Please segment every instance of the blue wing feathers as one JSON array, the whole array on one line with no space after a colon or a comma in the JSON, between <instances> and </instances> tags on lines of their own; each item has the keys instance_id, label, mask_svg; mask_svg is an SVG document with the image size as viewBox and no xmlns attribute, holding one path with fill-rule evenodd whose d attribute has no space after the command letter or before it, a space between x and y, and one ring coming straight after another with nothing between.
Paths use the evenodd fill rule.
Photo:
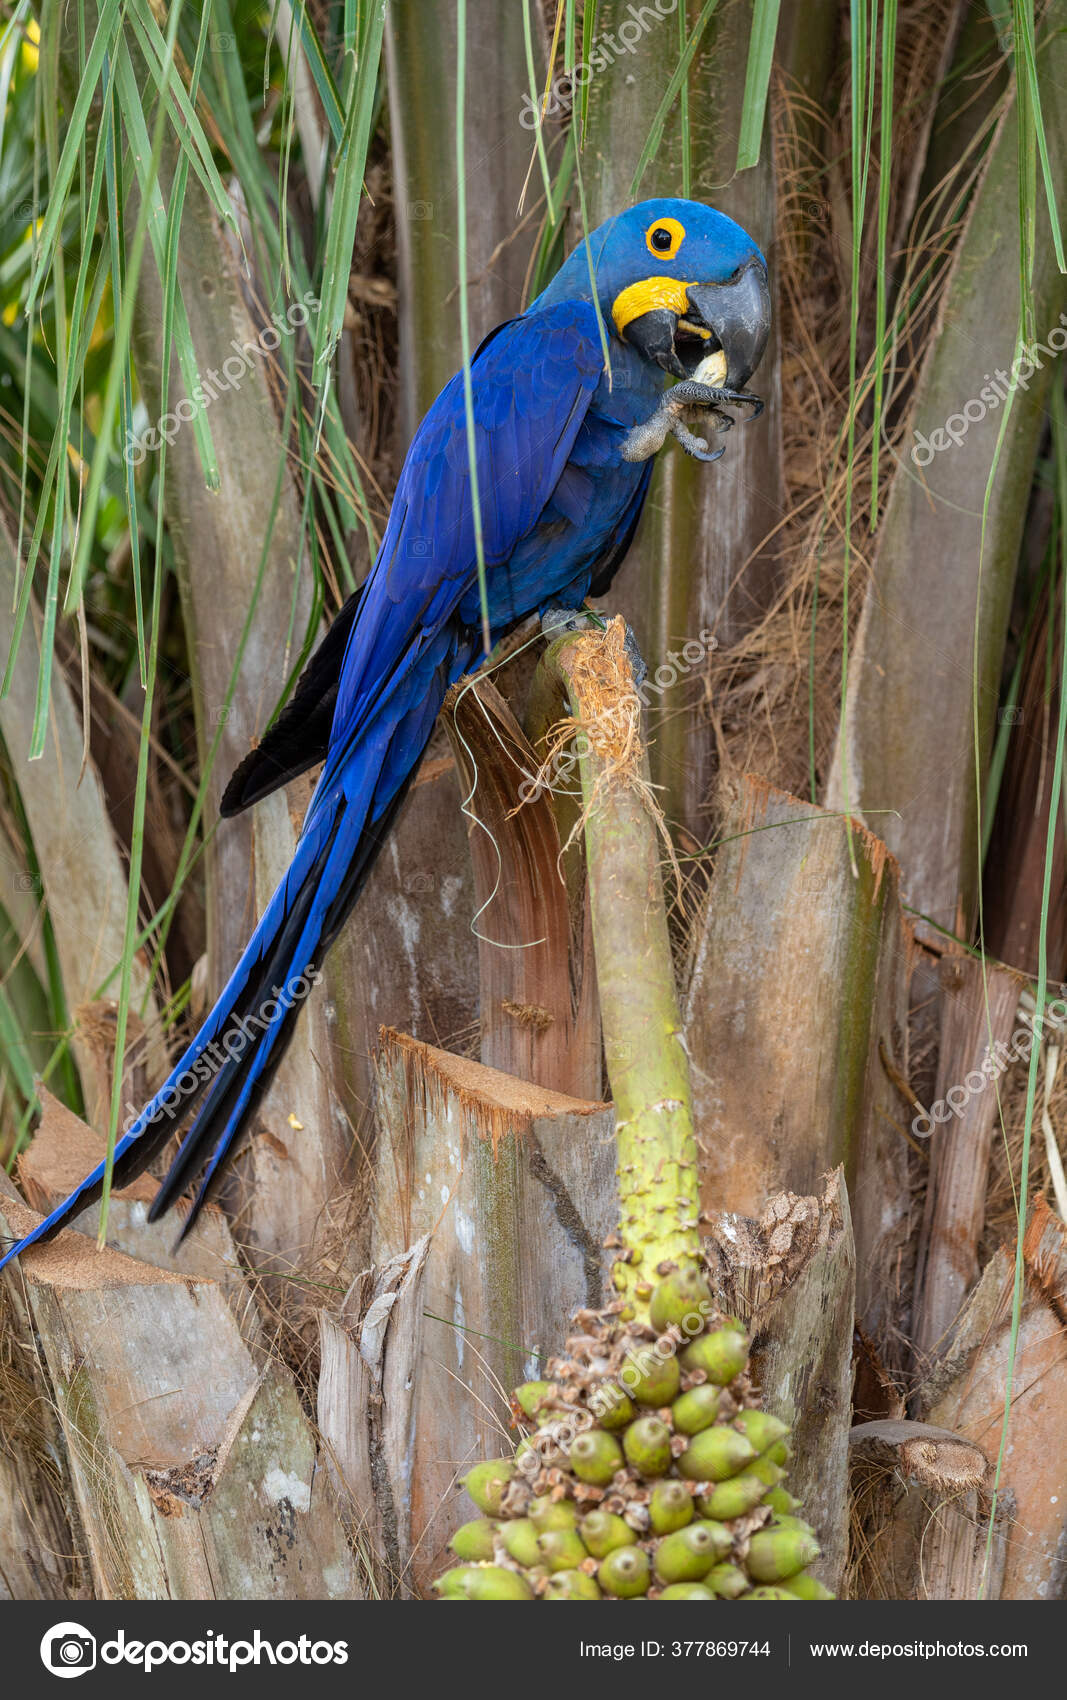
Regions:
<instances>
[{"instance_id":1,"label":"blue wing feathers","mask_svg":"<svg viewBox=\"0 0 1067 1700\"><path fill-rule=\"evenodd\" d=\"M281 1008L252 1042L234 1048L196 1090L181 1097L178 1087L215 1044L292 976L316 966L343 923L426 745L448 686L476 663L482 642L463 384L457 375L431 406L407 456L377 560L367 580L344 648L326 758L293 859L216 1005L160 1090L116 1147L117 1173L131 1177L195 1108L195 1118L152 1209L156 1216L202 1173L186 1232L276 1068L300 1006ZM628 537L647 486L648 469L620 462L618 448L632 394L617 408L604 396L603 361L595 310L588 302L562 300L502 326L483 342L471 366L476 456L492 630L497 636L523 615L557 601L579 604L598 565ZM61 1225L101 1192L102 1166L0 1263ZM179 1094L173 1117L160 1110Z\"/></svg>"}]
</instances>

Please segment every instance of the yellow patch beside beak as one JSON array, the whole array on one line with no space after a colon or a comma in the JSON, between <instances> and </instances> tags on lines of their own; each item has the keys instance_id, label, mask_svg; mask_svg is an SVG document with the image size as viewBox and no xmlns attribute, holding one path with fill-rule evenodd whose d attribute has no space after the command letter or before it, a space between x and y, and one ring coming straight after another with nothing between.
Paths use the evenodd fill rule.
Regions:
<instances>
[{"instance_id":1,"label":"yellow patch beside beak","mask_svg":"<svg viewBox=\"0 0 1067 1700\"><path fill-rule=\"evenodd\" d=\"M684 281L664 276L653 276L633 284L619 293L612 305L612 317L618 334L622 336L630 323L655 309L667 309L680 317L687 312L689 304L686 291L691 286Z\"/></svg>"}]
</instances>

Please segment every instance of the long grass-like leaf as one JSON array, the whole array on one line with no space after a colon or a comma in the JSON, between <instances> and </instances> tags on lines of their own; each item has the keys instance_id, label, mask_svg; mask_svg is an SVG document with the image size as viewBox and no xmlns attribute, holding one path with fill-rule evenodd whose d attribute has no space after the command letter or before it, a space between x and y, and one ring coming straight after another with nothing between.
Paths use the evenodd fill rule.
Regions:
<instances>
[{"instance_id":1,"label":"long grass-like leaf","mask_svg":"<svg viewBox=\"0 0 1067 1700\"><path fill-rule=\"evenodd\" d=\"M702 10L674 69L638 158L630 188L631 198L636 199L641 181L648 166L660 147L667 118L689 70L706 27L717 7L717 0L705 0Z\"/></svg>"},{"instance_id":2,"label":"long grass-like leaf","mask_svg":"<svg viewBox=\"0 0 1067 1700\"><path fill-rule=\"evenodd\" d=\"M337 87L328 61L317 33L308 15L305 0L293 0L292 9L310 73L322 103L324 113L335 143L340 143L344 129L344 115Z\"/></svg>"},{"instance_id":3,"label":"long grass-like leaf","mask_svg":"<svg viewBox=\"0 0 1067 1700\"><path fill-rule=\"evenodd\" d=\"M878 217L877 227L875 364L871 464L871 498L870 529L874 532L877 523L879 476L879 453L881 441L886 350L887 268L888 260L887 249L889 210L892 181L892 143L897 17L897 0L883 0L882 25Z\"/></svg>"},{"instance_id":4,"label":"long grass-like leaf","mask_svg":"<svg viewBox=\"0 0 1067 1700\"><path fill-rule=\"evenodd\" d=\"M466 37L467 19L466 0L458 0L457 19L455 145L456 152L459 289L459 304L463 382L468 460L484 651L487 657L491 650L484 544L479 489L476 439L472 389L466 236L467 230L465 140Z\"/></svg>"},{"instance_id":5,"label":"long grass-like leaf","mask_svg":"<svg viewBox=\"0 0 1067 1700\"><path fill-rule=\"evenodd\" d=\"M315 374L325 396L329 378L326 368L335 351L343 326L349 277L380 61L385 15L385 0L371 0L358 56L350 55L344 130L338 152L323 268L322 301L316 329L314 360Z\"/></svg>"},{"instance_id":6,"label":"long grass-like leaf","mask_svg":"<svg viewBox=\"0 0 1067 1700\"><path fill-rule=\"evenodd\" d=\"M1025 81L1027 92L1026 111L1032 130L1032 140L1028 139L1028 145L1035 145L1040 161L1052 238L1058 269L1062 272L1067 271L1063 241L1059 220L1043 115L1036 60L1033 0L1014 0L1014 38L1016 45L1016 72L1020 85ZM1020 53L1022 62L1020 70L1019 61Z\"/></svg>"},{"instance_id":7,"label":"long grass-like leaf","mask_svg":"<svg viewBox=\"0 0 1067 1700\"><path fill-rule=\"evenodd\" d=\"M187 95L180 76L164 76L165 42L149 6L144 0L127 0L126 18L142 50L144 64L158 91L166 99L171 110L173 132L218 214L240 240L239 224L230 199L215 164L194 104Z\"/></svg>"},{"instance_id":8,"label":"long grass-like leaf","mask_svg":"<svg viewBox=\"0 0 1067 1700\"><path fill-rule=\"evenodd\" d=\"M780 0L755 0L751 29L737 153L737 171L755 167L760 157L767 96L773 67L774 47L779 18Z\"/></svg>"},{"instance_id":9,"label":"long grass-like leaf","mask_svg":"<svg viewBox=\"0 0 1067 1700\"><path fill-rule=\"evenodd\" d=\"M164 436L160 444L153 584L149 636L130 843L125 924L116 1021L106 1159L98 1231L99 1245L105 1244L111 1186L113 1157L117 1138L143 860L145 811L158 659L162 637L161 622L162 583L165 575L163 541L167 453L168 445ZM177 160L165 231L161 271L163 311L161 346L166 349L174 345L178 304L177 269L182 212L190 161L188 153L183 151ZM164 47L159 123L166 107L166 83L177 80L173 55L180 17L180 0L175 1ZM195 101L210 21L207 7L201 16L197 54L191 81L191 93ZM162 361L160 379L160 406L166 413L170 379L169 361Z\"/></svg>"},{"instance_id":10,"label":"long grass-like leaf","mask_svg":"<svg viewBox=\"0 0 1067 1700\"><path fill-rule=\"evenodd\" d=\"M38 260L31 279L24 311L30 316L49 265L53 248L57 242L66 200L78 162L82 140L106 55L112 52L120 31L120 0L105 0L100 10L98 25L79 84L62 152L50 185L49 199L38 241Z\"/></svg>"},{"instance_id":11,"label":"long grass-like leaf","mask_svg":"<svg viewBox=\"0 0 1067 1700\"><path fill-rule=\"evenodd\" d=\"M129 137L141 195L150 207L148 231L161 279L164 271L167 212L159 182L159 173L150 169L151 146L143 112L143 95L138 86L129 50L123 40L117 54L117 96L126 132ZM186 395L194 405L195 411L190 421L206 485L211 490L219 489L220 475L207 410L203 405L196 352L184 304L179 296L176 306L173 346L181 372Z\"/></svg>"},{"instance_id":12,"label":"long grass-like leaf","mask_svg":"<svg viewBox=\"0 0 1067 1700\"><path fill-rule=\"evenodd\" d=\"M555 220L553 211L550 173L543 135L543 118L547 95L539 97L534 59L530 12L531 0L522 0L523 8L524 41L529 89L529 96L536 114L534 133L535 150L540 167L549 209L549 221L554 224ZM550 58L548 76L551 77L552 62Z\"/></svg>"}]
</instances>

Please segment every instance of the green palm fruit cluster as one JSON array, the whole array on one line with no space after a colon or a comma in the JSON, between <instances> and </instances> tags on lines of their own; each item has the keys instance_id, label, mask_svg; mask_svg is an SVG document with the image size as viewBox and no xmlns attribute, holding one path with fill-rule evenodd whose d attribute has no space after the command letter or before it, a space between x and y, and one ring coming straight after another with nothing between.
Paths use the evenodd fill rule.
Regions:
<instances>
[{"instance_id":1,"label":"green palm fruit cluster","mask_svg":"<svg viewBox=\"0 0 1067 1700\"><path fill-rule=\"evenodd\" d=\"M458 1562L433 1584L443 1599L827 1599L833 1597L808 1569L819 1555L818 1543L784 1484L790 1452L788 1426L760 1408L748 1374L749 1339L739 1323L714 1313L710 1288L699 1270L663 1265L642 1318L634 1319L621 1299L602 1312L579 1312L564 1357L551 1361L547 1380L525 1383L513 1396L514 1419L526 1431L513 1457L475 1464L463 1482L480 1515L459 1528L450 1544Z\"/></svg>"}]
</instances>

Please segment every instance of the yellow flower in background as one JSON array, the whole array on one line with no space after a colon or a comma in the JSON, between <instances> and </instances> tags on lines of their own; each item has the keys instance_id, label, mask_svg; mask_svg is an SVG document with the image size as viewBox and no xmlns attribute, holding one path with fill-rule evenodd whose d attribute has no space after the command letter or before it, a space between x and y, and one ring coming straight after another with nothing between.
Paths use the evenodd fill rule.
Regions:
<instances>
[{"instance_id":1,"label":"yellow flower in background","mask_svg":"<svg viewBox=\"0 0 1067 1700\"><path fill-rule=\"evenodd\" d=\"M22 65L24 70L31 75L36 72L39 58L38 44L40 39L40 29L37 20L31 18L27 23L21 50Z\"/></svg>"}]
</instances>

